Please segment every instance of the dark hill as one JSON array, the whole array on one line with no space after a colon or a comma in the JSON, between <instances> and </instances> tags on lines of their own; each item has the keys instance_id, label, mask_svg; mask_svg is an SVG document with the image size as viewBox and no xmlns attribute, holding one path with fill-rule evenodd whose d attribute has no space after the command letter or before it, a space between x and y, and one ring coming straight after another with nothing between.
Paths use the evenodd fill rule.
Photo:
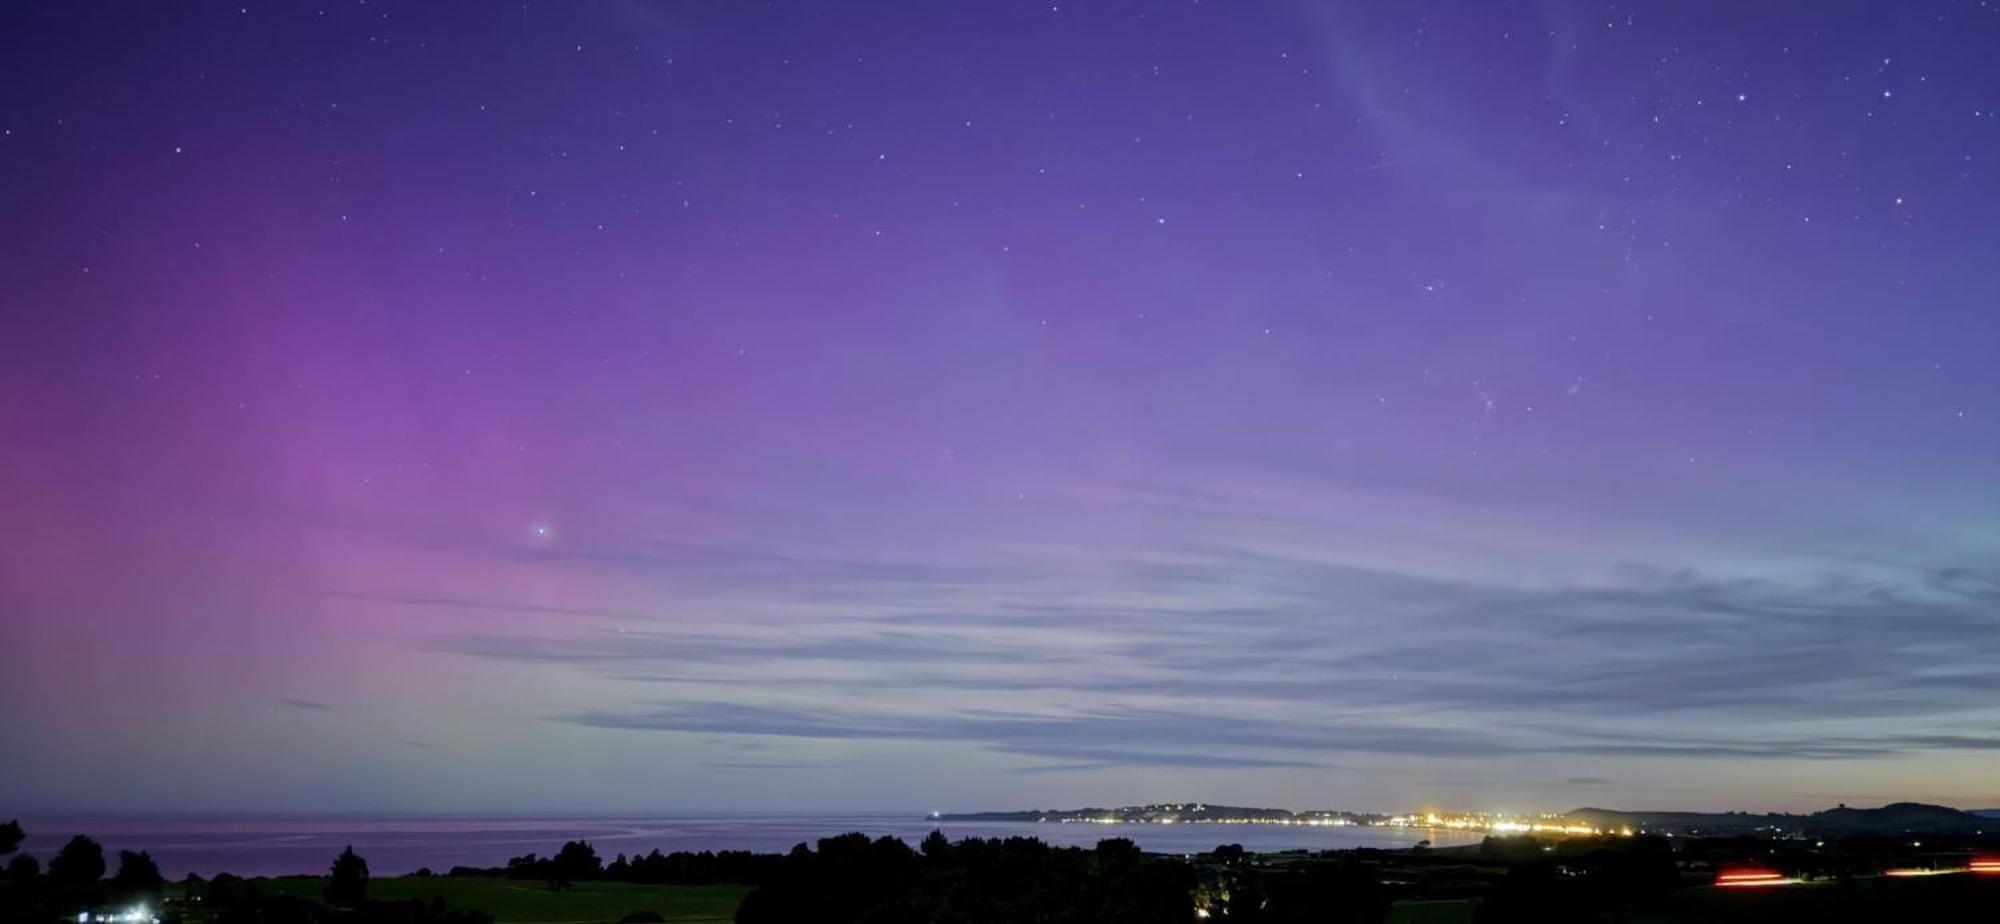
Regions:
<instances>
[{"instance_id":1,"label":"dark hill","mask_svg":"<svg viewBox=\"0 0 2000 924\"><path fill-rule=\"evenodd\" d=\"M1931 834L1970 833L1993 827L1995 818L1948 807L1903 801L1878 808L1851 808L1844 805L1808 815L1776 814L1619 811L1594 808L1580 808L1567 815L1597 827L1610 828L1628 826L1644 829L1710 833L1747 832L1765 828L1827 835L1927 833Z\"/></svg>"},{"instance_id":2,"label":"dark hill","mask_svg":"<svg viewBox=\"0 0 2000 924\"><path fill-rule=\"evenodd\" d=\"M1817 833L1852 833L1875 834L1919 833L1970 833L1981 830L1989 824L1988 820L1972 813L1942 806L1908 802L1898 802L1876 809L1837 808L1820 812L1807 817L1807 827Z\"/></svg>"}]
</instances>

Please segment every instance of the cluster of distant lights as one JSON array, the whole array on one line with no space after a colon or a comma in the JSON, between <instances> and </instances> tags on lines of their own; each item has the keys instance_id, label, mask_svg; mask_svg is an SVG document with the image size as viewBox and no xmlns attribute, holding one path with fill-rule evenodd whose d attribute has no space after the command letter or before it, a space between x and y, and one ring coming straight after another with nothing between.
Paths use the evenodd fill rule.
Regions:
<instances>
[{"instance_id":1,"label":"cluster of distant lights","mask_svg":"<svg viewBox=\"0 0 2000 924\"><path fill-rule=\"evenodd\" d=\"M1041 818L1037 822L1044 822L1119 825L1142 824L1170 825L1178 824L1313 826L1351 826L1366 825L1370 823L1343 817L1307 817L1273 818L1260 817L1184 819L1174 816L1152 817L1134 817L1109 815L1105 816L1070 818L1066 817L1053 819Z\"/></svg>"},{"instance_id":2,"label":"cluster of distant lights","mask_svg":"<svg viewBox=\"0 0 2000 924\"><path fill-rule=\"evenodd\" d=\"M1420 815L1399 815L1377 820L1362 819L1346 816L1234 817L1186 819L1174 815L1144 816L1110 815L1086 817L1041 818L1045 822L1095 824L1177 824L1262 825L1320 827L1360 826L1438 829L1502 833L1592 836L1633 836L1635 832L1629 827L1610 829L1560 820L1559 815L1536 818L1474 814L1443 815L1429 813Z\"/></svg>"},{"instance_id":3,"label":"cluster of distant lights","mask_svg":"<svg viewBox=\"0 0 2000 924\"><path fill-rule=\"evenodd\" d=\"M1380 820L1360 820L1346 816L1312 816L1198 819L1185 821L1191 824L1261 824L1291 826L1369 826L1480 831L1508 834L1524 834L1631 837L1636 833L1629 827L1610 829L1559 820L1561 816L1545 816L1539 819L1477 814L1443 815L1428 813L1420 815L1399 815ZM1716 875L1715 886L1727 888L1753 888L1799 884L1807 880L1764 868L1726 870ZM1896 879L1958 874L2000 875L2000 856L1975 858L1963 867L1899 868L1885 870L1882 875ZM1092 817L1054 819L1061 823L1118 824L1152 824L1171 825L1184 821L1176 816L1135 817L1108 815Z\"/></svg>"},{"instance_id":4,"label":"cluster of distant lights","mask_svg":"<svg viewBox=\"0 0 2000 924\"><path fill-rule=\"evenodd\" d=\"M122 912L79 912L76 918L77 924L158 924L158 920L144 904Z\"/></svg>"},{"instance_id":5,"label":"cluster of distant lights","mask_svg":"<svg viewBox=\"0 0 2000 924\"><path fill-rule=\"evenodd\" d=\"M1399 827L1441 828L1450 830L1483 831L1512 834L1550 834L1588 836L1615 835L1629 837L1635 834L1630 827L1610 829L1561 820L1558 816L1545 816L1539 819L1475 814L1441 816L1433 812L1421 816L1409 815L1391 817L1383 824Z\"/></svg>"},{"instance_id":6,"label":"cluster of distant lights","mask_svg":"<svg viewBox=\"0 0 2000 924\"><path fill-rule=\"evenodd\" d=\"M1562 816L1543 816L1537 819L1479 814L1426 814L1399 815L1379 820L1359 819L1349 816L1311 816L1186 819L1170 814L1142 817L1114 815L1052 819L1059 823L1110 824L1257 824L1291 826L1366 826L1481 831L1508 834L1525 834L1632 837L1636 832L1630 827L1610 829L1560 820ZM1791 885L1809 881L1772 870L1757 868L1724 870L1716 876L1715 886L1729 888L1749 888ZM2000 856L1981 856L1961 867L1897 868L1886 870L1881 875L1897 878L1909 878L1959 874L2000 875Z\"/></svg>"}]
</instances>

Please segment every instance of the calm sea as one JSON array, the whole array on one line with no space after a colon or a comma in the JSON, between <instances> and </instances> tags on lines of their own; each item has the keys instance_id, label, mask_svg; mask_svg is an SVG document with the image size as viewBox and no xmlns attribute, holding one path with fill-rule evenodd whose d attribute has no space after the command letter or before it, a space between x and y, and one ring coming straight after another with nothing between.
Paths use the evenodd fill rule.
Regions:
<instances>
[{"instance_id":1,"label":"calm sea","mask_svg":"<svg viewBox=\"0 0 2000 924\"><path fill-rule=\"evenodd\" d=\"M932 829L941 829L949 838L1032 836L1053 844L1088 846L1103 838L1127 837L1153 853L1194 853L1232 842L1258 852L1302 848L1405 847L1427 838L1439 845L1478 842L1480 835L1442 830L1254 825L1124 825L987 822L931 822L919 814L726 814L625 818L273 820L217 821L22 820L29 835L22 849L46 860L73 834L87 834L103 845L114 869L117 850L148 850L166 875L175 879L191 872L210 877L222 871L252 877L325 872L336 853L351 844L377 875L399 875L427 866L441 874L454 865L496 866L524 853L553 854L566 839L588 839L602 857L659 851L736 849L780 853L799 843L848 832L898 836L914 845Z\"/></svg>"}]
</instances>

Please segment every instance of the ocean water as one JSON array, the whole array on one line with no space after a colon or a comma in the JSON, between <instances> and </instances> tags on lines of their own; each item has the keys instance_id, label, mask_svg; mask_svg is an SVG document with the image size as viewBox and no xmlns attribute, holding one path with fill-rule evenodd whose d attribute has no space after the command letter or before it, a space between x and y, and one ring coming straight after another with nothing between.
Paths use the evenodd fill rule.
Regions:
<instances>
[{"instance_id":1,"label":"ocean water","mask_svg":"<svg viewBox=\"0 0 2000 924\"><path fill-rule=\"evenodd\" d=\"M1152 853L1195 853L1233 842L1256 852L1409 846L1425 838L1439 845L1476 843L1482 835L1442 829L1255 825L1126 825L1013 822L934 822L919 814L867 813L863 814L726 814L620 818L593 817L516 819L434 818L307 820L22 820L29 833L22 849L47 861L71 835L86 834L101 843L114 870L117 850L148 850L167 876L178 879L186 874L260 876L324 873L340 850L350 845L366 859L375 875L400 875L427 867L441 874L454 865L500 866L510 857L532 852L550 856L565 840L587 839L607 862L617 854L730 849L780 853L799 843L848 832L898 836L914 845L934 828L953 838L1031 836L1059 846L1089 846L1104 838L1127 837Z\"/></svg>"}]
</instances>

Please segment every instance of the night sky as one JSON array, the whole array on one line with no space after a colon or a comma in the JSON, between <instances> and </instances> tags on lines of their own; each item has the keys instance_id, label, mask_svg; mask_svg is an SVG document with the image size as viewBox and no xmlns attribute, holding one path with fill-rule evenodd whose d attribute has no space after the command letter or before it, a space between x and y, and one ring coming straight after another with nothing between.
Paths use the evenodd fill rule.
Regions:
<instances>
[{"instance_id":1,"label":"night sky","mask_svg":"<svg viewBox=\"0 0 2000 924\"><path fill-rule=\"evenodd\" d=\"M1981 808L2000 794L2000 4L1985 2L742 3L96 2L0 5L0 794L0 812L627 812L699 809L977 809L1194 799L1303 808L1810 808L1911 798Z\"/></svg>"}]
</instances>

